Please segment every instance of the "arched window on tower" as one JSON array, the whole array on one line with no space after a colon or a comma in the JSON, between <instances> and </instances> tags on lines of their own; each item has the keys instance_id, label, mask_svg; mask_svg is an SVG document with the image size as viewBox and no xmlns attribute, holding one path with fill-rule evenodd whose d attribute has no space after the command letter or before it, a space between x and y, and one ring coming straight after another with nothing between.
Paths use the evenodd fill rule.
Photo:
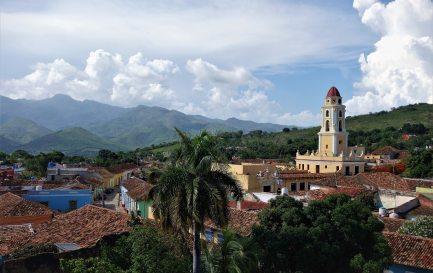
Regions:
<instances>
[{"instance_id":1,"label":"arched window on tower","mask_svg":"<svg viewBox=\"0 0 433 273\"><path fill-rule=\"evenodd\" d=\"M339 124L339 131L342 131L342 122L340 119Z\"/></svg>"},{"instance_id":2,"label":"arched window on tower","mask_svg":"<svg viewBox=\"0 0 433 273\"><path fill-rule=\"evenodd\" d=\"M339 117L343 117L343 114L341 110L339 112Z\"/></svg>"},{"instance_id":3,"label":"arched window on tower","mask_svg":"<svg viewBox=\"0 0 433 273\"><path fill-rule=\"evenodd\" d=\"M326 110L326 117L329 117L329 110Z\"/></svg>"},{"instance_id":4,"label":"arched window on tower","mask_svg":"<svg viewBox=\"0 0 433 273\"><path fill-rule=\"evenodd\" d=\"M325 131L329 131L329 120L326 120L325 129Z\"/></svg>"}]
</instances>

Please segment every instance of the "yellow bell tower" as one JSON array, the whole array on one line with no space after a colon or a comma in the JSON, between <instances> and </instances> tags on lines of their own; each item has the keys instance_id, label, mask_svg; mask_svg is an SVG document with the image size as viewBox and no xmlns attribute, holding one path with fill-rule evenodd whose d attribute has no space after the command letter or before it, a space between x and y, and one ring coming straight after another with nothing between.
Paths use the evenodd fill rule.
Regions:
<instances>
[{"instance_id":1,"label":"yellow bell tower","mask_svg":"<svg viewBox=\"0 0 433 273\"><path fill-rule=\"evenodd\" d=\"M329 156L337 156L341 154L346 154L347 150L347 146L348 134L345 128L345 107L342 103L342 98L337 88L335 87L331 87L326 96L324 105L322 108L322 120L321 129L318 134L319 138L319 154L325 154Z\"/></svg>"},{"instance_id":2,"label":"yellow bell tower","mask_svg":"<svg viewBox=\"0 0 433 273\"><path fill-rule=\"evenodd\" d=\"M348 134L345 122L346 107L342 103L342 98L339 91L336 87L331 87L327 93L324 104L322 108L322 116L321 129L318 133L318 137L319 141L318 150L314 151L307 150L303 155L298 150L296 154L296 164L298 169L312 173L341 173L347 175L355 175L364 171L365 164L364 159L365 148L361 146L348 147Z\"/></svg>"}]
</instances>

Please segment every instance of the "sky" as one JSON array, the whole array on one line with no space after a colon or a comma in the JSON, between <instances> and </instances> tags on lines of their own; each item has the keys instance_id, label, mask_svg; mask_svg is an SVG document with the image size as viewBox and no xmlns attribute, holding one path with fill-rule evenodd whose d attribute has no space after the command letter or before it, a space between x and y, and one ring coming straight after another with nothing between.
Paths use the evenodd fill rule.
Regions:
<instances>
[{"instance_id":1,"label":"sky","mask_svg":"<svg viewBox=\"0 0 433 273\"><path fill-rule=\"evenodd\" d=\"M403 105L422 102L433 103L433 0L396 0L392 1L362 0L347 1L335 0L266 0L164 1L110 0L103 1L1 0L0 5L0 94L11 98L44 99L59 93L66 94L78 100L87 99L124 107L140 105L160 106L186 113L226 119L232 117L259 122L269 122L289 125L310 126L319 124L321 107L328 89L335 85L340 91L349 116L386 110Z\"/></svg>"}]
</instances>

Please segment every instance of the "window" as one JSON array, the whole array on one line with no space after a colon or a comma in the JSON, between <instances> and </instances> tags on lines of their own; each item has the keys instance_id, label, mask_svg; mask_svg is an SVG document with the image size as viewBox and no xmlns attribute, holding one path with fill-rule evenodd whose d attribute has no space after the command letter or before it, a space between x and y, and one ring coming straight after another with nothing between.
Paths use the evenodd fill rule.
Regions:
<instances>
[{"instance_id":1,"label":"window","mask_svg":"<svg viewBox=\"0 0 433 273\"><path fill-rule=\"evenodd\" d=\"M340 117L344 116L342 115L342 111L340 109L339 113L339 117Z\"/></svg>"},{"instance_id":2,"label":"window","mask_svg":"<svg viewBox=\"0 0 433 273\"><path fill-rule=\"evenodd\" d=\"M325 148L328 149L328 145L325 145Z\"/></svg>"},{"instance_id":3,"label":"window","mask_svg":"<svg viewBox=\"0 0 433 273\"><path fill-rule=\"evenodd\" d=\"M77 209L77 200L69 200L69 211L71 211Z\"/></svg>"},{"instance_id":4,"label":"window","mask_svg":"<svg viewBox=\"0 0 433 273\"><path fill-rule=\"evenodd\" d=\"M342 100L340 99L338 99L338 103L341 104L342 102Z\"/></svg>"},{"instance_id":5,"label":"window","mask_svg":"<svg viewBox=\"0 0 433 273\"><path fill-rule=\"evenodd\" d=\"M341 133L342 129L342 122L340 119L339 124L339 130Z\"/></svg>"},{"instance_id":6,"label":"window","mask_svg":"<svg viewBox=\"0 0 433 273\"><path fill-rule=\"evenodd\" d=\"M300 185L300 191L304 191L305 189L305 182L301 182Z\"/></svg>"},{"instance_id":7,"label":"window","mask_svg":"<svg viewBox=\"0 0 433 273\"><path fill-rule=\"evenodd\" d=\"M329 121L329 120L326 120L325 131L329 131L329 126L330 128Z\"/></svg>"},{"instance_id":8,"label":"window","mask_svg":"<svg viewBox=\"0 0 433 273\"><path fill-rule=\"evenodd\" d=\"M329 117L329 110L326 110L326 117Z\"/></svg>"},{"instance_id":9,"label":"window","mask_svg":"<svg viewBox=\"0 0 433 273\"><path fill-rule=\"evenodd\" d=\"M296 183L291 183L291 191L296 191L297 190L297 186Z\"/></svg>"},{"instance_id":10,"label":"window","mask_svg":"<svg viewBox=\"0 0 433 273\"><path fill-rule=\"evenodd\" d=\"M342 144L342 140L339 140L339 144Z\"/></svg>"},{"instance_id":11,"label":"window","mask_svg":"<svg viewBox=\"0 0 433 273\"><path fill-rule=\"evenodd\" d=\"M350 175L350 167L348 166L346 166L345 171L345 175Z\"/></svg>"},{"instance_id":12,"label":"window","mask_svg":"<svg viewBox=\"0 0 433 273\"><path fill-rule=\"evenodd\" d=\"M311 169L310 168L309 164L307 164L307 170Z\"/></svg>"},{"instance_id":13,"label":"window","mask_svg":"<svg viewBox=\"0 0 433 273\"><path fill-rule=\"evenodd\" d=\"M336 171L338 172L340 168L338 167L340 166L336 166Z\"/></svg>"},{"instance_id":14,"label":"window","mask_svg":"<svg viewBox=\"0 0 433 273\"><path fill-rule=\"evenodd\" d=\"M355 175L359 173L359 166L355 166Z\"/></svg>"},{"instance_id":15,"label":"window","mask_svg":"<svg viewBox=\"0 0 433 273\"><path fill-rule=\"evenodd\" d=\"M302 164L302 170L304 170L304 164Z\"/></svg>"},{"instance_id":16,"label":"window","mask_svg":"<svg viewBox=\"0 0 433 273\"><path fill-rule=\"evenodd\" d=\"M263 192L271 192L271 186L264 186L263 188Z\"/></svg>"},{"instance_id":17,"label":"window","mask_svg":"<svg viewBox=\"0 0 433 273\"><path fill-rule=\"evenodd\" d=\"M54 181L55 179L55 175L51 175L51 181Z\"/></svg>"},{"instance_id":18,"label":"window","mask_svg":"<svg viewBox=\"0 0 433 273\"><path fill-rule=\"evenodd\" d=\"M327 165L325 165L325 169L327 169Z\"/></svg>"},{"instance_id":19,"label":"window","mask_svg":"<svg viewBox=\"0 0 433 273\"><path fill-rule=\"evenodd\" d=\"M281 188L278 188L277 191L277 195L281 195Z\"/></svg>"},{"instance_id":20,"label":"window","mask_svg":"<svg viewBox=\"0 0 433 273\"><path fill-rule=\"evenodd\" d=\"M316 165L316 173L320 173L320 165Z\"/></svg>"}]
</instances>

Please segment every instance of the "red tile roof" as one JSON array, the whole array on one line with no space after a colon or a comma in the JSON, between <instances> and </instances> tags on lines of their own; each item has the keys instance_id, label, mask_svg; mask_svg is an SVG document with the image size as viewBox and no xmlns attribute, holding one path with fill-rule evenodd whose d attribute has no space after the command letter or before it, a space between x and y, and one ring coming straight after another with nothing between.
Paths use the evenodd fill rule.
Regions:
<instances>
[{"instance_id":1,"label":"red tile roof","mask_svg":"<svg viewBox=\"0 0 433 273\"><path fill-rule=\"evenodd\" d=\"M23 198L12 193L9 192L4 194L0 195L0 217L5 216L28 216L43 215L52 214L53 212L51 209L44 205L36 202L29 201Z\"/></svg>"},{"instance_id":2,"label":"red tile roof","mask_svg":"<svg viewBox=\"0 0 433 273\"><path fill-rule=\"evenodd\" d=\"M58 215L50 222L34 226L35 234L32 239L32 244L55 243L75 243L82 247L90 247L94 245L104 236L111 234L118 234L130 231L131 228L127 225L128 220L130 220L130 216L123 213L91 205L88 205L81 208L65 214Z\"/></svg>"},{"instance_id":3,"label":"red tile roof","mask_svg":"<svg viewBox=\"0 0 433 273\"><path fill-rule=\"evenodd\" d=\"M232 229L235 232L243 236L249 236L252 230L252 226L259 223L258 215L258 211L239 210L237 209L229 208L229 219L228 228ZM219 230L222 228L217 226L211 220L205 220L205 226L215 229Z\"/></svg>"},{"instance_id":4,"label":"red tile roof","mask_svg":"<svg viewBox=\"0 0 433 273\"><path fill-rule=\"evenodd\" d=\"M385 217L378 217L380 218L378 219L384 223L384 232L397 232L403 223L407 222L409 220L393 218Z\"/></svg>"},{"instance_id":5,"label":"red tile roof","mask_svg":"<svg viewBox=\"0 0 433 273\"><path fill-rule=\"evenodd\" d=\"M397 264L431 270L433 270L433 239L416 236L404 235L396 233L386 233L385 231L384 235L388 242L391 248L394 261Z\"/></svg>"},{"instance_id":6,"label":"red tile roof","mask_svg":"<svg viewBox=\"0 0 433 273\"><path fill-rule=\"evenodd\" d=\"M334 96L341 97L339 90L334 86L332 86L328 91L326 97L326 98Z\"/></svg>"},{"instance_id":7,"label":"red tile roof","mask_svg":"<svg viewBox=\"0 0 433 273\"><path fill-rule=\"evenodd\" d=\"M132 199L137 200L144 200L147 195L149 191L153 186L153 185L143 180L136 178L131 178L121 184L128 190L128 194Z\"/></svg>"},{"instance_id":8,"label":"red tile roof","mask_svg":"<svg viewBox=\"0 0 433 273\"><path fill-rule=\"evenodd\" d=\"M107 167L106 169L110 172L114 174L116 174L121 173L125 171L137 169L138 168L137 165L129 163L125 163L123 164L118 164Z\"/></svg>"},{"instance_id":9,"label":"red tile roof","mask_svg":"<svg viewBox=\"0 0 433 273\"><path fill-rule=\"evenodd\" d=\"M32 230L30 225L22 225L20 226L0 226L0 256L6 255L22 247L29 243L33 234Z\"/></svg>"}]
</instances>

